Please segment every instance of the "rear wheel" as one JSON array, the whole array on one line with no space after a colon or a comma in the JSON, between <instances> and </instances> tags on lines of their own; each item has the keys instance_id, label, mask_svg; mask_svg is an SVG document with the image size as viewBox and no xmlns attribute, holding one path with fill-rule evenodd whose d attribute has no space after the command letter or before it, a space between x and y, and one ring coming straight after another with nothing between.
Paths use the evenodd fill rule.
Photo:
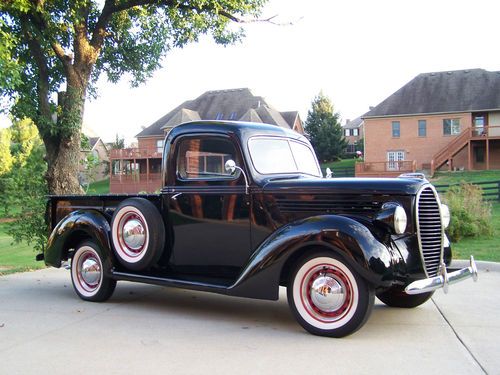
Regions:
<instances>
[{"instance_id":1,"label":"rear wheel","mask_svg":"<svg viewBox=\"0 0 500 375\"><path fill-rule=\"evenodd\" d=\"M350 267L341 257L329 252L318 252L302 258L297 264L288 283L287 294L289 305L297 321L309 332L316 335L335 337L342 337L353 333L365 323L370 315L374 302L374 295L373 288Z\"/></svg>"},{"instance_id":2,"label":"rear wheel","mask_svg":"<svg viewBox=\"0 0 500 375\"><path fill-rule=\"evenodd\" d=\"M85 241L78 245L71 261L71 276L74 289L81 299L94 302L101 302L110 298L113 293L116 286L116 281L106 276L103 267L103 258L101 249L92 241Z\"/></svg>"},{"instance_id":3,"label":"rear wheel","mask_svg":"<svg viewBox=\"0 0 500 375\"><path fill-rule=\"evenodd\" d=\"M391 307L408 308L413 308L418 306L424 303L430 299L435 292L421 293L423 294L410 295L404 292L404 290L400 288L393 288L377 293L377 298L382 301L386 305Z\"/></svg>"},{"instance_id":4,"label":"rear wheel","mask_svg":"<svg viewBox=\"0 0 500 375\"><path fill-rule=\"evenodd\" d=\"M136 271L147 269L157 263L163 252L165 240L165 230L163 220L158 210L153 203L143 198L130 198L122 202L116 209L111 222L112 238L114 252L118 261L128 269Z\"/></svg>"}]
</instances>

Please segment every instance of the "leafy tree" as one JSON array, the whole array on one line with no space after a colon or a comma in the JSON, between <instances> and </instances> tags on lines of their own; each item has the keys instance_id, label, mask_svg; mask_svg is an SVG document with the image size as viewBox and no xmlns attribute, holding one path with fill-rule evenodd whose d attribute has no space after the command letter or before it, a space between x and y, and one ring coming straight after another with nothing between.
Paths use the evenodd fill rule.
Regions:
<instances>
[{"instance_id":1,"label":"leafy tree","mask_svg":"<svg viewBox=\"0 0 500 375\"><path fill-rule=\"evenodd\" d=\"M342 133L342 129L340 123L340 115L334 111L333 105L327 96L321 93L313 99L312 108L308 111L308 115L305 124L305 130L309 135L311 143L315 150L317 158L321 162L326 162L339 159L347 145Z\"/></svg>"},{"instance_id":2,"label":"leafy tree","mask_svg":"<svg viewBox=\"0 0 500 375\"><path fill-rule=\"evenodd\" d=\"M241 22L244 17L257 16L266 0L81 0L56 1L34 0L5 0L0 3L0 67L2 71L0 82L0 96L11 98L11 113L16 118L30 117L37 126L45 145L48 168L46 176L50 193L55 194L80 192L77 174L80 149L80 133L86 97L96 95L96 82L103 73L112 82L116 82L126 73L133 87L142 83L160 67L161 59L172 48L180 48L206 34L212 35L216 42L225 45L239 40L243 35L242 29L230 28L232 21Z\"/></svg>"},{"instance_id":3,"label":"leafy tree","mask_svg":"<svg viewBox=\"0 0 500 375\"><path fill-rule=\"evenodd\" d=\"M46 201L46 196L48 193L47 186L44 176L47 170L47 163L44 161L45 151L43 144L40 141L31 151L22 167L13 169L11 176L12 180L12 191L10 191L10 204L21 206L21 211L15 215L15 221L9 223L7 233L13 237L16 242L26 241L30 245L34 244L34 249L39 252L43 252L47 242L47 228L44 217Z\"/></svg>"},{"instance_id":4,"label":"leafy tree","mask_svg":"<svg viewBox=\"0 0 500 375\"><path fill-rule=\"evenodd\" d=\"M3 176L11 170L13 162L13 158L11 152L11 133L10 129L0 129L0 176Z\"/></svg>"},{"instance_id":5,"label":"leafy tree","mask_svg":"<svg viewBox=\"0 0 500 375\"><path fill-rule=\"evenodd\" d=\"M115 136L115 141L111 144L111 148L114 149L121 149L125 148L125 141L124 137L120 137L117 133Z\"/></svg>"},{"instance_id":6,"label":"leafy tree","mask_svg":"<svg viewBox=\"0 0 500 375\"><path fill-rule=\"evenodd\" d=\"M24 166L28 157L34 148L40 146L41 142L37 128L31 119L24 118L24 119L18 121L14 121L10 128L12 140L11 147L11 151L14 159L14 163L17 168Z\"/></svg>"}]
</instances>

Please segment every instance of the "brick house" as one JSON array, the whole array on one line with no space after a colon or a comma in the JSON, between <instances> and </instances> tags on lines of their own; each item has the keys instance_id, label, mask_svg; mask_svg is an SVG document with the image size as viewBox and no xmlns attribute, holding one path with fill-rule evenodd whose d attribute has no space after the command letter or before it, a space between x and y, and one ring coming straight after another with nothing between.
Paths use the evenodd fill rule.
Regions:
<instances>
[{"instance_id":1,"label":"brick house","mask_svg":"<svg viewBox=\"0 0 500 375\"><path fill-rule=\"evenodd\" d=\"M195 99L186 101L175 108L136 135L139 147L116 150L111 150L110 157L111 166L110 193L135 193L140 191L153 192L161 188L161 171L162 155L165 137L172 128L182 123L197 120L233 120L266 123L294 130L303 134L303 124L300 118L298 111L282 112L275 110L263 97L253 95L248 88L208 91Z\"/></svg>"},{"instance_id":2,"label":"brick house","mask_svg":"<svg viewBox=\"0 0 500 375\"><path fill-rule=\"evenodd\" d=\"M347 141L346 154L350 155L354 155L357 151L363 149L364 127L364 123L363 118L359 117L353 120L346 120L346 123L342 126L343 130L343 134L346 141Z\"/></svg>"},{"instance_id":3,"label":"brick house","mask_svg":"<svg viewBox=\"0 0 500 375\"><path fill-rule=\"evenodd\" d=\"M463 70L420 74L411 81L368 112L363 115L365 136L365 162L356 166L356 176L394 176L406 171L426 170L433 174L437 169L462 170L500 169L500 72L492 72L481 69Z\"/></svg>"}]
</instances>

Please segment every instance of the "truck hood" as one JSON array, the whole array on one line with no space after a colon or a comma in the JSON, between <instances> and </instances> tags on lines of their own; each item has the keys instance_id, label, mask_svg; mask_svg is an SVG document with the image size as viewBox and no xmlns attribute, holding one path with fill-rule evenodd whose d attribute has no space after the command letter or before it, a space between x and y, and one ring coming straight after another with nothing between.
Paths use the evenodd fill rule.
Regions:
<instances>
[{"instance_id":1,"label":"truck hood","mask_svg":"<svg viewBox=\"0 0 500 375\"><path fill-rule=\"evenodd\" d=\"M407 195L415 195L422 185L429 183L425 180L402 178L333 178L329 179L319 178L289 177L274 177L266 180L263 185L263 193L291 192L299 194L321 193L338 194L366 194Z\"/></svg>"}]
</instances>

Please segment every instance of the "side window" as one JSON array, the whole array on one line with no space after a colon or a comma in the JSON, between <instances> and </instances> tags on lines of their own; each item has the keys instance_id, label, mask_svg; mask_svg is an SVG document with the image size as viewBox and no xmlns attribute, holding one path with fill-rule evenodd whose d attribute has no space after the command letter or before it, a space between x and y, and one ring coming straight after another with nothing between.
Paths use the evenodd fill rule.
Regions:
<instances>
[{"instance_id":1,"label":"side window","mask_svg":"<svg viewBox=\"0 0 500 375\"><path fill-rule=\"evenodd\" d=\"M392 137L395 138L399 138L400 136L400 122L398 121L393 121L392 124Z\"/></svg>"},{"instance_id":2,"label":"side window","mask_svg":"<svg viewBox=\"0 0 500 375\"><path fill-rule=\"evenodd\" d=\"M209 179L234 178L231 174L225 171L225 163L230 159L234 160L238 163L234 146L228 139L216 137L187 137L180 140L177 155L177 173L179 178L186 179Z\"/></svg>"}]
</instances>

